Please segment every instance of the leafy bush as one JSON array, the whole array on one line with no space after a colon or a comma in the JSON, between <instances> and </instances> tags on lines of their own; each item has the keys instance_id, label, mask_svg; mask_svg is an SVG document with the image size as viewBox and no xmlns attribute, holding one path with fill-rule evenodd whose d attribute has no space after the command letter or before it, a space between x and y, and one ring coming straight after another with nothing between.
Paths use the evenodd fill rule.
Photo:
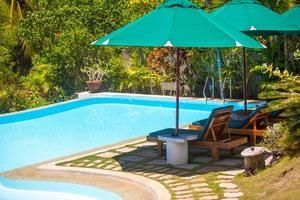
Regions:
<instances>
[{"instance_id":1,"label":"leafy bush","mask_svg":"<svg viewBox=\"0 0 300 200\"><path fill-rule=\"evenodd\" d=\"M295 152L300 151L300 76L291 74L286 70L282 72L278 69L273 69L273 66L260 66L256 68L262 71L269 76L269 81L264 83L261 87L264 91L259 94L259 97L263 99L272 100L268 109L272 110L285 109L285 115L287 116L286 125L288 131L280 138L282 145L282 149L288 152L294 153Z\"/></svg>"}]
</instances>

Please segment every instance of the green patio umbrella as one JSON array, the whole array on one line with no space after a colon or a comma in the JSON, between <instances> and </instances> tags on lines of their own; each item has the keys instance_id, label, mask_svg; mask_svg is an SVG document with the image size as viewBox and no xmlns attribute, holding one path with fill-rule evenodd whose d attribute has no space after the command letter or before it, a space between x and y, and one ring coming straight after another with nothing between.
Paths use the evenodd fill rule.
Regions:
<instances>
[{"instance_id":1,"label":"green patio umbrella","mask_svg":"<svg viewBox=\"0 0 300 200\"><path fill-rule=\"evenodd\" d=\"M151 47L170 47L177 48L176 53L176 131L173 135L178 135L179 127L179 78L180 56L180 52L179 48L187 48L191 47L198 48L235 47L262 48L264 47L255 40L220 21L211 16L188 0L168 0L146 15L123 27L110 34L103 37L92 43L93 45L104 46L128 46Z\"/></svg>"},{"instance_id":2,"label":"green patio umbrella","mask_svg":"<svg viewBox=\"0 0 300 200\"><path fill-rule=\"evenodd\" d=\"M299 26L300 28L300 6L299 4L297 5L293 8L289 10L282 14L282 16L286 18L286 19L291 21L293 23Z\"/></svg>"},{"instance_id":3,"label":"green patio umbrella","mask_svg":"<svg viewBox=\"0 0 300 200\"><path fill-rule=\"evenodd\" d=\"M295 31L300 31L299 27L287 20L279 14L264 6L256 0L232 0L221 7L212 12L211 15L216 17L226 23L239 30L244 32L251 36L255 36L272 35L286 33L295 33ZM247 111L247 84L246 79L247 75L246 70L246 51L243 47L243 57L244 79L244 97L245 111Z\"/></svg>"}]
</instances>

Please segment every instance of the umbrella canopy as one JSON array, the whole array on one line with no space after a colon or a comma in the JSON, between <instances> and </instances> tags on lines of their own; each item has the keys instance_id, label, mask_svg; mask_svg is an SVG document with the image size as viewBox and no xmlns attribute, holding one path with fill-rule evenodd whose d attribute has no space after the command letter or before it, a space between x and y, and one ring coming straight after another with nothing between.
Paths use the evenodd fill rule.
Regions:
<instances>
[{"instance_id":1,"label":"umbrella canopy","mask_svg":"<svg viewBox=\"0 0 300 200\"><path fill-rule=\"evenodd\" d=\"M251 36L257 36L283 34L293 34L300 31L300 27L287 20L279 14L264 6L259 2L255 0L232 0L221 7L212 12L211 15L216 17L226 23L229 24L235 28L246 33ZM247 84L246 80L247 74L246 69L247 65L246 60L246 51L244 48L243 51L244 85L244 97L245 111L247 111Z\"/></svg>"},{"instance_id":2,"label":"umbrella canopy","mask_svg":"<svg viewBox=\"0 0 300 200\"><path fill-rule=\"evenodd\" d=\"M216 20L204 11L189 1L187 0L170 0L162 4L155 10L120 29L94 42L93 45L126 46L168 47L207 47L211 48L216 47L231 47L242 46L250 48L261 48L262 45L231 27L223 23Z\"/></svg>"},{"instance_id":3,"label":"umbrella canopy","mask_svg":"<svg viewBox=\"0 0 300 200\"><path fill-rule=\"evenodd\" d=\"M104 46L133 46L156 47L177 47L176 56L176 131L173 135L178 135L179 131L179 76L180 54L179 47L199 47L203 48L226 47L236 47L263 48L263 45L226 24L217 20L192 3L188 0L168 0L146 15L110 34L99 39L91 44L93 45Z\"/></svg>"},{"instance_id":4,"label":"umbrella canopy","mask_svg":"<svg viewBox=\"0 0 300 200\"><path fill-rule=\"evenodd\" d=\"M231 25L235 28L241 31L245 32L249 35L255 36L262 35L271 35L281 33L286 33L291 32L300 31L299 27L283 17L279 14L264 6L256 0L232 0L221 7L212 12L211 15L215 16L225 22Z\"/></svg>"},{"instance_id":5,"label":"umbrella canopy","mask_svg":"<svg viewBox=\"0 0 300 200\"><path fill-rule=\"evenodd\" d=\"M297 5L293 8L289 10L282 14L282 16L286 18L288 20L289 20L300 27L300 6L299 4Z\"/></svg>"}]
</instances>

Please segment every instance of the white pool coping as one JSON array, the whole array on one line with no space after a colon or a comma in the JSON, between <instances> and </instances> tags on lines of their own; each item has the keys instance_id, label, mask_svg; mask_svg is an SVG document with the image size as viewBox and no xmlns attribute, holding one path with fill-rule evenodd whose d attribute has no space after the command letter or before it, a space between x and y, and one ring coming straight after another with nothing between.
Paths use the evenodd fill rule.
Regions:
<instances>
[{"instance_id":1,"label":"white pool coping","mask_svg":"<svg viewBox=\"0 0 300 200\"><path fill-rule=\"evenodd\" d=\"M169 200L171 199L171 195L167 189L161 184L160 183L145 177L133 174L122 172L105 170L97 169L86 168L72 167L56 166L56 165L52 163L53 164L48 164L38 167L39 171L40 170L51 172L72 172L88 174L93 174L125 181L132 185L133 184L144 189L150 192L155 200Z\"/></svg>"}]
</instances>

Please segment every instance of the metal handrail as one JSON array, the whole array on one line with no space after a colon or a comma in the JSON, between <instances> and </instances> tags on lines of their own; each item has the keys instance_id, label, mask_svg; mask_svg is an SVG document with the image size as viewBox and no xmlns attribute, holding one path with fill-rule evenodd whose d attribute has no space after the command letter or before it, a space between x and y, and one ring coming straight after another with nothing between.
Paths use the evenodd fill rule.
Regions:
<instances>
[{"instance_id":1,"label":"metal handrail","mask_svg":"<svg viewBox=\"0 0 300 200\"><path fill-rule=\"evenodd\" d=\"M227 79L226 77L223 81L222 87L221 90L221 98L224 102L225 100L224 91L226 82L227 80Z\"/></svg>"},{"instance_id":2,"label":"metal handrail","mask_svg":"<svg viewBox=\"0 0 300 200\"><path fill-rule=\"evenodd\" d=\"M207 99L206 93L205 93L208 82L210 78L208 75L206 78L205 84L203 90L203 95L206 101L207 101L208 97Z\"/></svg>"}]
</instances>

